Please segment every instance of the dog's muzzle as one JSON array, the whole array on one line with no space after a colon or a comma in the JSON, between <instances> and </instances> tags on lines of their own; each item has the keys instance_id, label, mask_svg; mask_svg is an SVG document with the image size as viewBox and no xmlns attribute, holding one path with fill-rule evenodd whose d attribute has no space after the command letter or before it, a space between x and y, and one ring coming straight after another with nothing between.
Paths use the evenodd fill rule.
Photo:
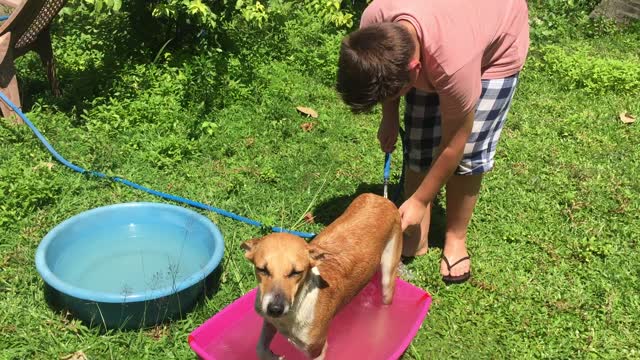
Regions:
<instances>
[{"instance_id":1,"label":"dog's muzzle","mask_svg":"<svg viewBox=\"0 0 640 360\"><path fill-rule=\"evenodd\" d=\"M266 314L271 317L280 317L288 311L288 305L285 298L283 294L279 292L267 295L263 300L266 304Z\"/></svg>"}]
</instances>

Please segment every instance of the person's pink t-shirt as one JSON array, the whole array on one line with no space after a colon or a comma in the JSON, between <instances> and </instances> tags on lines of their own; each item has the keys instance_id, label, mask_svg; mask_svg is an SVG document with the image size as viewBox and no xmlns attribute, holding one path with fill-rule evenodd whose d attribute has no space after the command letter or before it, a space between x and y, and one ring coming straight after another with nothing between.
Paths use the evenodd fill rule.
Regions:
<instances>
[{"instance_id":1,"label":"person's pink t-shirt","mask_svg":"<svg viewBox=\"0 0 640 360\"><path fill-rule=\"evenodd\" d=\"M421 44L421 57L422 69L416 88L428 92L435 92L439 94L441 111L448 116L460 116L474 110L481 93L481 79L498 79L514 75L522 69L528 52L529 42L528 8L525 0L373 0L363 13L360 24L361 28L374 23L386 22L409 21L415 28Z\"/></svg>"}]
</instances>

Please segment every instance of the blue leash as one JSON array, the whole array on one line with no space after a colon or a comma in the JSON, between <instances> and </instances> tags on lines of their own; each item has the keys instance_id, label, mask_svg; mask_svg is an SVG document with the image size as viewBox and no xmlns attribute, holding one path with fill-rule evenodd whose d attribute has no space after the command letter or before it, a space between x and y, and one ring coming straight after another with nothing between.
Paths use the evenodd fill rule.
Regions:
<instances>
[{"instance_id":1,"label":"blue leash","mask_svg":"<svg viewBox=\"0 0 640 360\"><path fill-rule=\"evenodd\" d=\"M385 198L388 198L388 186L390 174L391 158L391 153L385 153L384 171L383 174L383 193Z\"/></svg>"},{"instance_id":2,"label":"blue leash","mask_svg":"<svg viewBox=\"0 0 640 360\"><path fill-rule=\"evenodd\" d=\"M384 167L383 178L383 188L384 197L388 199L388 187L390 174L391 160L391 153L385 153ZM400 197L402 189L402 185L404 182L405 172L404 163L401 166L401 174L398 183L399 184L390 200L396 202ZM402 128L399 129L400 136L403 142L402 146L403 150L407 148L404 145L404 132ZM402 159L404 162L404 155Z\"/></svg>"},{"instance_id":3,"label":"blue leash","mask_svg":"<svg viewBox=\"0 0 640 360\"><path fill-rule=\"evenodd\" d=\"M68 161L63 157L52 147L29 119L0 91L0 97L12 110L18 114L46 148L59 162L73 170L82 174L87 174L98 177L121 183L131 187L160 197L166 199L190 205L194 207L214 212L227 217L258 227L263 227L264 225L257 221L205 204L181 197L150 189L120 177L112 177L96 171L87 170ZM316 234L289 230L274 226L270 228L274 232L287 232L305 238L313 238Z\"/></svg>"}]
</instances>

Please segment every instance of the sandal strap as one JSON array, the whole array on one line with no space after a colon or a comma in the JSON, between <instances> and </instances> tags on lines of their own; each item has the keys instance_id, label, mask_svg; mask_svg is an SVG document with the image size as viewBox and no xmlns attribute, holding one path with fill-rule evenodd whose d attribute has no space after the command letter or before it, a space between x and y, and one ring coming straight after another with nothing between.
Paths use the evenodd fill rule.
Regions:
<instances>
[{"instance_id":1,"label":"sandal strap","mask_svg":"<svg viewBox=\"0 0 640 360\"><path fill-rule=\"evenodd\" d=\"M460 263L465 260L470 260L470 256L466 256L459 259L454 263L451 266L446 256L442 255L441 259L445 261L447 267L449 272L451 271L451 269Z\"/></svg>"}]
</instances>

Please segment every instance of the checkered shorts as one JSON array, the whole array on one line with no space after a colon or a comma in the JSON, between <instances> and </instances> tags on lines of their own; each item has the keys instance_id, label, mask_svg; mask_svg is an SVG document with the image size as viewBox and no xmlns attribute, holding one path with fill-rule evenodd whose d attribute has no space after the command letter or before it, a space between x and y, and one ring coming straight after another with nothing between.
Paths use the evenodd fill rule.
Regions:
<instances>
[{"instance_id":1,"label":"checkered shorts","mask_svg":"<svg viewBox=\"0 0 640 360\"><path fill-rule=\"evenodd\" d=\"M518 79L518 74L501 79L482 80L482 91L476 109L472 132L466 143L463 157L455 172L459 175L469 175L485 173L492 169L496 148L516 87ZM404 119L405 132L403 142L404 161L412 171L421 172L428 169L437 153L441 138L441 120L438 96L413 89L405 96L406 104Z\"/></svg>"}]
</instances>

